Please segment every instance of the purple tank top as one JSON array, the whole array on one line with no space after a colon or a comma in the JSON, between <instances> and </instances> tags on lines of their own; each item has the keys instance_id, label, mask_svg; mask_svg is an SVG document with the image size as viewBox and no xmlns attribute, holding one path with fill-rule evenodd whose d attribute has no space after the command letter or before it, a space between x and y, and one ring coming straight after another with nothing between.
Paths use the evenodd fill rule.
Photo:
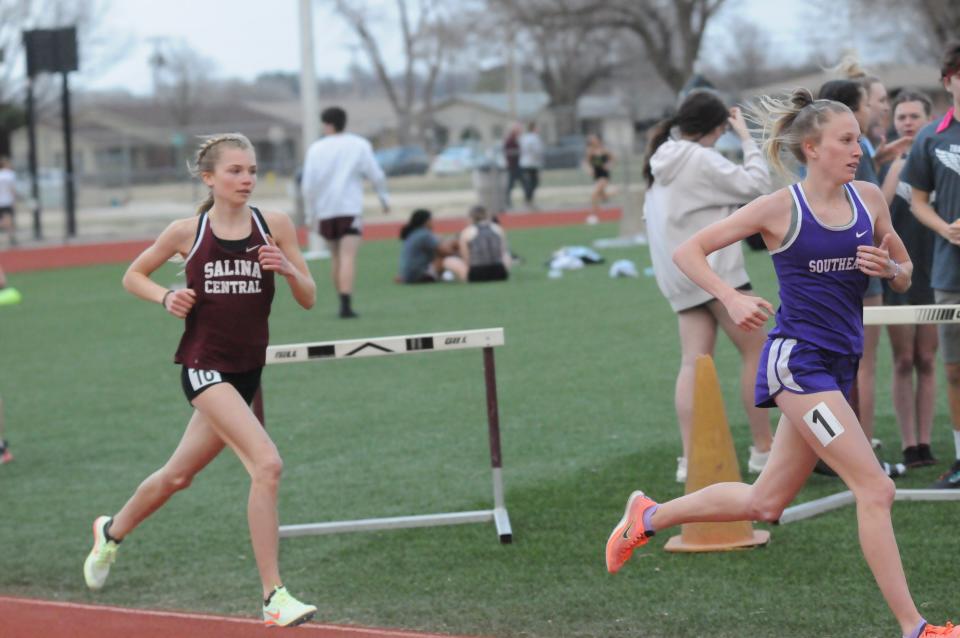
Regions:
<instances>
[{"instance_id":1,"label":"purple tank top","mask_svg":"<svg viewBox=\"0 0 960 638\"><path fill-rule=\"evenodd\" d=\"M869 279L856 265L856 254L858 245L873 245L873 220L851 182L843 186L853 211L851 222L839 227L827 226L817 219L809 207L799 183L789 187L794 200L793 221L782 246L771 253L780 288L779 293L781 304L776 314L776 324L769 336L792 338L808 342L828 351L844 355L863 355L863 298Z\"/></svg>"},{"instance_id":2,"label":"purple tank top","mask_svg":"<svg viewBox=\"0 0 960 638\"><path fill-rule=\"evenodd\" d=\"M274 294L274 272L262 270L257 258L259 246L266 244L269 228L257 209L252 209L251 233L246 246L233 253L221 245L213 233L207 212L200 216L195 242L186 259L185 271L187 287L196 292L196 302L185 321L185 330L175 356L175 362L191 368L224 372L243 372L262 367L265 363L265 353L268 342L268 319Z\"/></svg>"}]
</instances>

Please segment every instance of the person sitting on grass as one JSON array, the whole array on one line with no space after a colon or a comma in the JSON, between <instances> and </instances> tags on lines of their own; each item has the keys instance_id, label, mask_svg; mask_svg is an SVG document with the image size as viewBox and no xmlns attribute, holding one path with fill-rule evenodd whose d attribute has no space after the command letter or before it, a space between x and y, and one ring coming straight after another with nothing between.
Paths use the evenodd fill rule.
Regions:
<instances>
[{"instance_id":1,"label":"person sitting on grass","mask_svg":"<svg viewBox=\"0 0 960 638\"><path fill-rule=\"evenodd\" d=\"M467 279L467 266L457 254L457 243L455 239L442 240L433 233L432 213L425 209L417 209L411 215L408 221L401 230L400 238L403 243L400 258L399 274L395 280L399 283L411 284L422 283L434 283L442 279L453 279L463 281Z\"/></svg>"},{"instance_id":2,"label":"person sitting on grass","mask_svg":"<svg viewBox=\"0 0 960 638\"><path fill-rule=\"evenodd\" d=\"M471 224L462 231L459 238L459 252L468 269L467 278L468 282L502 281L508 278L512 260L504 230L489 214L483 206L477 205L470 209L469 214Z\"/></svg>"}]
</instances>

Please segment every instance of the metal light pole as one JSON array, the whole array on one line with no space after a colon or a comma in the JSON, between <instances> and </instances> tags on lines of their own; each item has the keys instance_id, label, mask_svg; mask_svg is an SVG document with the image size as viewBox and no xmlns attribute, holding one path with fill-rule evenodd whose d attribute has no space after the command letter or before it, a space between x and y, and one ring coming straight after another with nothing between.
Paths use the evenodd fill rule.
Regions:
<instances>
[{"instance_id":1,"label":"metal light pole","mask_svg":"<svg viewBox=\"0 0 960 638\"><path fill-rule=\"evenodd\" d=\"M314 62L312 0L300 0L300 28L301 62L300 87L302 114L302 147L301 151L304 156L312 143L319 137L319 120L317 86ZM308 249L304 256L308 260L321 258L329 256L318 233L318 229L314 228L316 220L308 217L305 213L305 204L302 200L299 191L299 183L295 183L298 192L293 196L300 204L295 222L307 225Z\"/></svg>"}]
</instances>

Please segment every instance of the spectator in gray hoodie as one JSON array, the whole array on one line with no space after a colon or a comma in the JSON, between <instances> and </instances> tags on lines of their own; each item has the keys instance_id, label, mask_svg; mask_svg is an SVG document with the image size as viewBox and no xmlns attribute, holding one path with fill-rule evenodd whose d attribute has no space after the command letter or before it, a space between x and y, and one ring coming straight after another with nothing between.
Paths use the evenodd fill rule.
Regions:
<instances>
[{"instance_id":1,"label":"spectator in gray hoodie","mask_svg":"<svg viewBox=\"0 0 960 638\"><path fill-rule=\"evenodd\" d=\"M672 252L684 241L701 229L731 214L741 205L771 190L770 174L759 149L752 139L739 107L728 108L713 91L697 90L687 96L674 116L659 123L651 132L643 170L648 186L644 207L654 271L659 288L677 314L681 347L681 364L675 388L675 403L683 446L683 455L678 458L677 482L685 482L692 418L695 361L700 354L713 355L718 325L728 336L741 355L741 397L748 419L754 444L750 449L749 472L758 473L765 465L772 439L768 411L754 406L753 387L765 335L762 331L745 332L735 325L722 304L685 276L672 262ZM711 254L708 259L712 269L734 288L747 291L751 288L741 248L738 243ZM734 164L712 148L729 126L739 136L744 152L744 165Z\"/></svg>"}]
</instances>

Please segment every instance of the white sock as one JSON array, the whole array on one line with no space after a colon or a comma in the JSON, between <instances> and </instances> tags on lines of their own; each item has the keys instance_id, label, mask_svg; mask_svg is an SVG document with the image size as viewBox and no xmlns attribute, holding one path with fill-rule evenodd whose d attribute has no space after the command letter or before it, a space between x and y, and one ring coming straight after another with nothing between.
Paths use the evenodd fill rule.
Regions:
<instances>
[{"instance_id":1,"label":"white sock","mask_svg":"<svg viewBox=\"0 0 960 638\"><path fill-rule=\"evenodd\" d=\"M955 444L956 454L956 458L960 461L960 430L953 430Z\"/></svg>"}]
</instances>

